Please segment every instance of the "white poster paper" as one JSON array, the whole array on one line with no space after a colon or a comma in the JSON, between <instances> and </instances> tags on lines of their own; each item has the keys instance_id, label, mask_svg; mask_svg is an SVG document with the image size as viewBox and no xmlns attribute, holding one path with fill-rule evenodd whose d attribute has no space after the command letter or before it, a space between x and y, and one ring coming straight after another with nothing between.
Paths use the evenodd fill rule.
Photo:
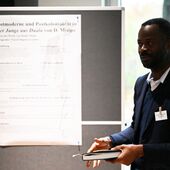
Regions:
<instances>
[{"instance_id":1,"label":"white poster paper","mask_svg":"<svg viewBox=\"0 0 170 170\"><path fill-rule=\"evenodd\" d=\"M81 128L81 15L1 15L0 18L0 100L0 145L74 145L81 144L81 137L82 139Z\"/></svg>"}]
</instances>

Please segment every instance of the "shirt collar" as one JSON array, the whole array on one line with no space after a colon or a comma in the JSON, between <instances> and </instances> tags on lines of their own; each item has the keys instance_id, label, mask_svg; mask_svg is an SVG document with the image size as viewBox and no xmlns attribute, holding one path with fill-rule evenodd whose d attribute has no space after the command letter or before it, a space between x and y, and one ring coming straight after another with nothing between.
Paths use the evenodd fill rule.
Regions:
<instances>
[{"instance_id":1,"label":"shirt collar","mask_svg":"<svg viewBox=\"0 0 170 170\"><path fill-rule=\"evenodd\" d=\"M159 79L155 81L154 81L152 76L151 78L151 72L149 73L147 79L147 83L150 84L151 88L151 91L155 90L161 82L162 83L163 83L168 74L170 70L170 67L169 67L160 78L161 79Z\"/></svg>"},{"instance_id":2,"label":"shirt collar","mask_svg":"<svg viewBox=\"0 0 170 170\"><path fill-rule=\"evenodd\" d=\"M169 67L160 78L161 79L159 79L154 82L159 82L163 83L168 74L170 70L170 67ZM151 81L155 81L153 79L153 77L151 77L151 73L152 75L151 71L148 75L147 80L148 85Z\"/></svg>"}]
</instances>

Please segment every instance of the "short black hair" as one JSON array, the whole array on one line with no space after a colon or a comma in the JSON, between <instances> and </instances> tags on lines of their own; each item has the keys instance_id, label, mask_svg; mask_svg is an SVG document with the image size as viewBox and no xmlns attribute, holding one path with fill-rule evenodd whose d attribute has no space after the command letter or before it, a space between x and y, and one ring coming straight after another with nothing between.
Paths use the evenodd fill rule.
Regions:
<instances>
[{"instance_id":1,"label":"short black hair","mask_svg":"<svg viewBox=\"0 0 170 170\"><path fill-rule=\"evenodd\" d=\"M158 25L160 32L164 34L169 40L170 36L170 22L167 20L163 18L155 18L148 20L141 25L142 26L150 25L154 24Z\"/></svg>"}]
</instances>

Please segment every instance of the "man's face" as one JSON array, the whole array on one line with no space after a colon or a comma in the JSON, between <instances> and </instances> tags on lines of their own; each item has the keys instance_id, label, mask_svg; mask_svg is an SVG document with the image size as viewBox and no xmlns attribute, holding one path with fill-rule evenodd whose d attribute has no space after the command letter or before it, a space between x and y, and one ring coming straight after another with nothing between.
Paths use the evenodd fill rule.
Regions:
<instances>
[{"instance_id":1,"label":"man's face","mask_svg":"<svg viewBox=\"0 0 170 170\"><path fill-rule=\"evenodd\" d=\"M159 32L159 28L157 25L153 24L154 25L150 25L142 26L138 34L138 50L142 64L143 64L143 66L150 69L159 68L164 61L165 61L167 57L167 53L165 37L162 33Z\"/></svg>"}]
</instances>

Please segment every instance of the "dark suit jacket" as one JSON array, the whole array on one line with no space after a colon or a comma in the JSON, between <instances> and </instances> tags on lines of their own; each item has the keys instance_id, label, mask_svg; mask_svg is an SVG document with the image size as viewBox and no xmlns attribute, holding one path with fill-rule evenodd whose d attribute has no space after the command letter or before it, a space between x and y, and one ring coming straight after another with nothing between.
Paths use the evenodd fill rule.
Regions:
<instances>
[{"instance_id":1,"label":"dark suit jacket","mask_svg":"<svg viewBox=\"0 0 170 170\"><path fill-rule=\"evenodd\" d=\"M146 80L148 74L138 78L135 85L134 102L134 111L133 120L131 126L124 130L124 131L114 134L110 136L112 140L113 144L113 146L121 144L137 144L142 143L144 147L144 156L142 159L142 167L144 167L140 169L149 170L170 170L170 71L163 84L164 94L162 94L163 98L164 98L163 103L162 102L163 107L167 112L168 119L167 120L155 121L154 113L151 113L148 117L146 121L146 126L141 128L144 128L142 138L139 142L139 137L140 131L139 127L141 114L142 104L146 91L148 87L148 84ZM155 103L155 108L160 106ZM131 169L134 169L132 164Z\"/></svg>"}]
</instances>

